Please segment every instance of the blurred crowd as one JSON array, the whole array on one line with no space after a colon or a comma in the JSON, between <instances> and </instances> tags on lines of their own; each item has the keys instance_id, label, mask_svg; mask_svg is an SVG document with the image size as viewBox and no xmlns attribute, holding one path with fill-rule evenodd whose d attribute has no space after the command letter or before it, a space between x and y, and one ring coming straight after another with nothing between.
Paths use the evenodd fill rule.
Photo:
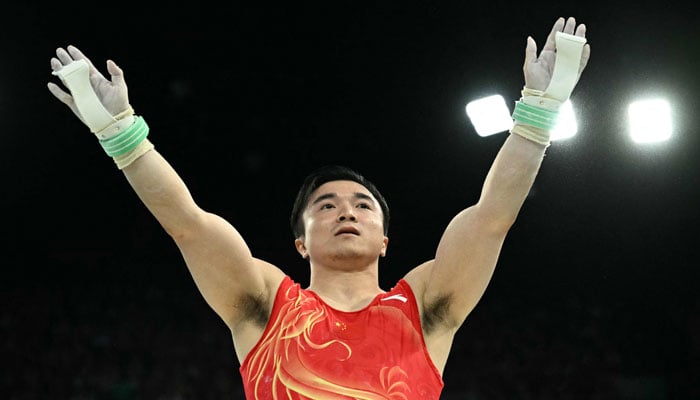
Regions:
<instances>
[{"instance_id":1,"label":"blurred crowd","mask_svg":"<svg viewBox=\"0 0 700 400\"><path fill-rule=\"evenodd\" d=\"M3 307L0 324L3 370L0 397L5 400L63 399L70 400L185 400L244 399L237 362L228 329L208 307L182 265L155 265L141 261L128 266L102 259L82 260L55 259L49 273L25 273L2 284L1 296ZM444 374L446 384L442 399L591 399L687 399L700 397L700 306L687 299L678 299L682 310L671 307L632 310L624 300L588 293L569 293L556 302L503 295L505 288L490 289L459 332Z\"/></svg>"}]
</instances>

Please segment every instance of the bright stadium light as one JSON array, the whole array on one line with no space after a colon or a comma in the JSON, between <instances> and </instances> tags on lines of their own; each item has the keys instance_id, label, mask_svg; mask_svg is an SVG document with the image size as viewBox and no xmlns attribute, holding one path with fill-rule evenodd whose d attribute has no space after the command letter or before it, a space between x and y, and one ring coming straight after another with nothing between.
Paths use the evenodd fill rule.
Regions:
<instances>
[{"instance_id":1,"label":"bright stadium light","mask_svg":"<svg viewBox=\"0 0 700 400\"><path fill-rule=\"evenodd\" d=\"M578 128L576 119L572 104L570 100L566 100L560 108L556 126L551 133L550 141L555 141L567 139L576 135Z\"/></svg>"},{"instance_id":2,"label":"bright stadium light","mask_svg":"<svg viewBox=\"0 0 700 400\"><path fill-rule=\"evenodd\" d=\"M511 113L503 97L499 95L492 95L469 102L466 107L467 114L478 135L484 137L510 130L513 124ZM578 128L576 119L571 101L567 100L560 109L557 124L552 132L551 141L567 139L573 137L577 132Z\"/></svg>"},{"instance_id":3,"label":"bright stadium light","mask_svg":"<svg viewBox=\"0 0 700 400\"><path fill-rule=\"evenodd\" d=\"M672 128L670 106L668 102L662 99L650 99L632 102L628 108L630 136L635 143L648 143L664 141L670 138L672 132Z\"/></svg>"},{"instance_id":4,"label":"bright stadium light","mask_svg":"<svg viewBox=\"0 0 700 400\"><path fill-rule=\"evenodd\" d=\"M466 106L466 112L478 135L483 137L493 135L510 129L513 123L510 111L503 97L499 95L493 95L469 102Z\"/></svg>"}]
</instances>

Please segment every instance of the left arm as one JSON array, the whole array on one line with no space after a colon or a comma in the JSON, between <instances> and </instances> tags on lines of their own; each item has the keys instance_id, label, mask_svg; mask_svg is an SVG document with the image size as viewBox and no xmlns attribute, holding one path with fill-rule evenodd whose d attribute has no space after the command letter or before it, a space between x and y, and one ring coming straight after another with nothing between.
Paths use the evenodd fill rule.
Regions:
<instances>
[{"instance_id":1,"label":"left arm","mask_svg":"<svg viewBox=\"0 0 700 400\"><path fill-rule=\"evenodd\" d=\"M451 330L456 330L475 306L484 292L492 276L505 238L516 218L534 181L544 156L546 146L535 143L515 134L511 134L499 151L486 177L480 198L476 204L462 211L454 217L448 225L438 245L435 258L427 280L423 296L424 314L429 313L433 323L443 325Z\"/></svg>"},{"instance_id":2,"label":"left arm","mask_svg":"<svg viewBox=\"0 0 700 400\"><path fill-rule=\"evenodd\" d=\"M478 202L455 216L446 228L437 248L435 259L424 264L409 273L406 278L416 294L420 308L426 340L430 352L439 368L445 363L453 335L463 322L482 296L493 274L502 245L522 206L540 168L548 143L549 131L525 125L517 120L509 136L498 153L488 173ZM544 91L549 85L553 73L556 54L555 33L559 32L585 37L585 25L576 26L575 18L559 18L555 23L539 57L534 39L528 38L523 69L525 78L524 93L547 96ZM587 43L582 49L579 74L583 71L590 55L590 48Z\"/></svg>"}]
</instances>

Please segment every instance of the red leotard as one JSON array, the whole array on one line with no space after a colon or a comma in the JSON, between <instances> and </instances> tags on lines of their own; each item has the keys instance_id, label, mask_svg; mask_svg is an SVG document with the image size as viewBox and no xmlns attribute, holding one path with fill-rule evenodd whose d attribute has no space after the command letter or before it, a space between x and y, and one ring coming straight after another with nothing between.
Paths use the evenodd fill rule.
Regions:
<instances>
[{"instance_id":1,"label":"red leotard","mask_svg":"<svg viewBox=\"0 0 700 400\"><path fill-rule=\"evenodd\" d=\"M240 368L247 400L305 400L309 399L338 400L362 399L367 400L438 400L444 384L439 373L430 359L424 343L416 300L410 287L402 278L391 291L379 295L361 311L344 312L332 308L313 292L305 290L287 276L283 280L277 292L269 322L260 340L247 356Z\"/></svg>"}]
</instances>

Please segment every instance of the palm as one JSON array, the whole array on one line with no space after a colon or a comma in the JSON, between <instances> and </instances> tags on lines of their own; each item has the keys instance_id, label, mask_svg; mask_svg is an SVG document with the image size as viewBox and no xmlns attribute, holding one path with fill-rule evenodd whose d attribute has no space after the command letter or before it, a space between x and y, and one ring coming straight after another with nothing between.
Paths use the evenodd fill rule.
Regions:
<instances>
[{"instance_id":1,"label":"palm","mask_svg":"<svg viewBox=\"0 0 700 400\"><path fill-rule=\"evenodd\" d=\"M556 54L556 52L549 49L545 49L540 54L538 58L527 66L527 72L525 76L526 86L533 89L540 90L545 90L549 83L553 72Z\"/></svg>"},{"instance_id":2,"label":"palm","mask_svg":"<svg viewBox=\"0 0 700 400\"><path fill-rule=\"evenodd\" d=\"M555 43L556 32L562 32L578 36L585 37L586 31L586 26L582 24L576 27L576 22L574 18L559 18L555 23L551 31L541 52L537 56L537 46L534 40L530 36L527 43L525 61L523 69L525 81L525 86L530 89L544 91L548 86L553 73L556 56L556 41ZM583 49L579 72L579 76L587 64L590 56L590 47L587 43Z\"/></svg>"},{"instance_id":3,"label":"palm","mask_svg":"<svg viewBox=\"0 0 700 400\"><path fill-rule=\"evenodd\" d=\"M115 115L128 108L129 103L127 93L125 89L120 87L104 77L99 71L93 69L90 76L91 82L99 99L107 110L114 115Z\"/></svg>"}]
</instances>

